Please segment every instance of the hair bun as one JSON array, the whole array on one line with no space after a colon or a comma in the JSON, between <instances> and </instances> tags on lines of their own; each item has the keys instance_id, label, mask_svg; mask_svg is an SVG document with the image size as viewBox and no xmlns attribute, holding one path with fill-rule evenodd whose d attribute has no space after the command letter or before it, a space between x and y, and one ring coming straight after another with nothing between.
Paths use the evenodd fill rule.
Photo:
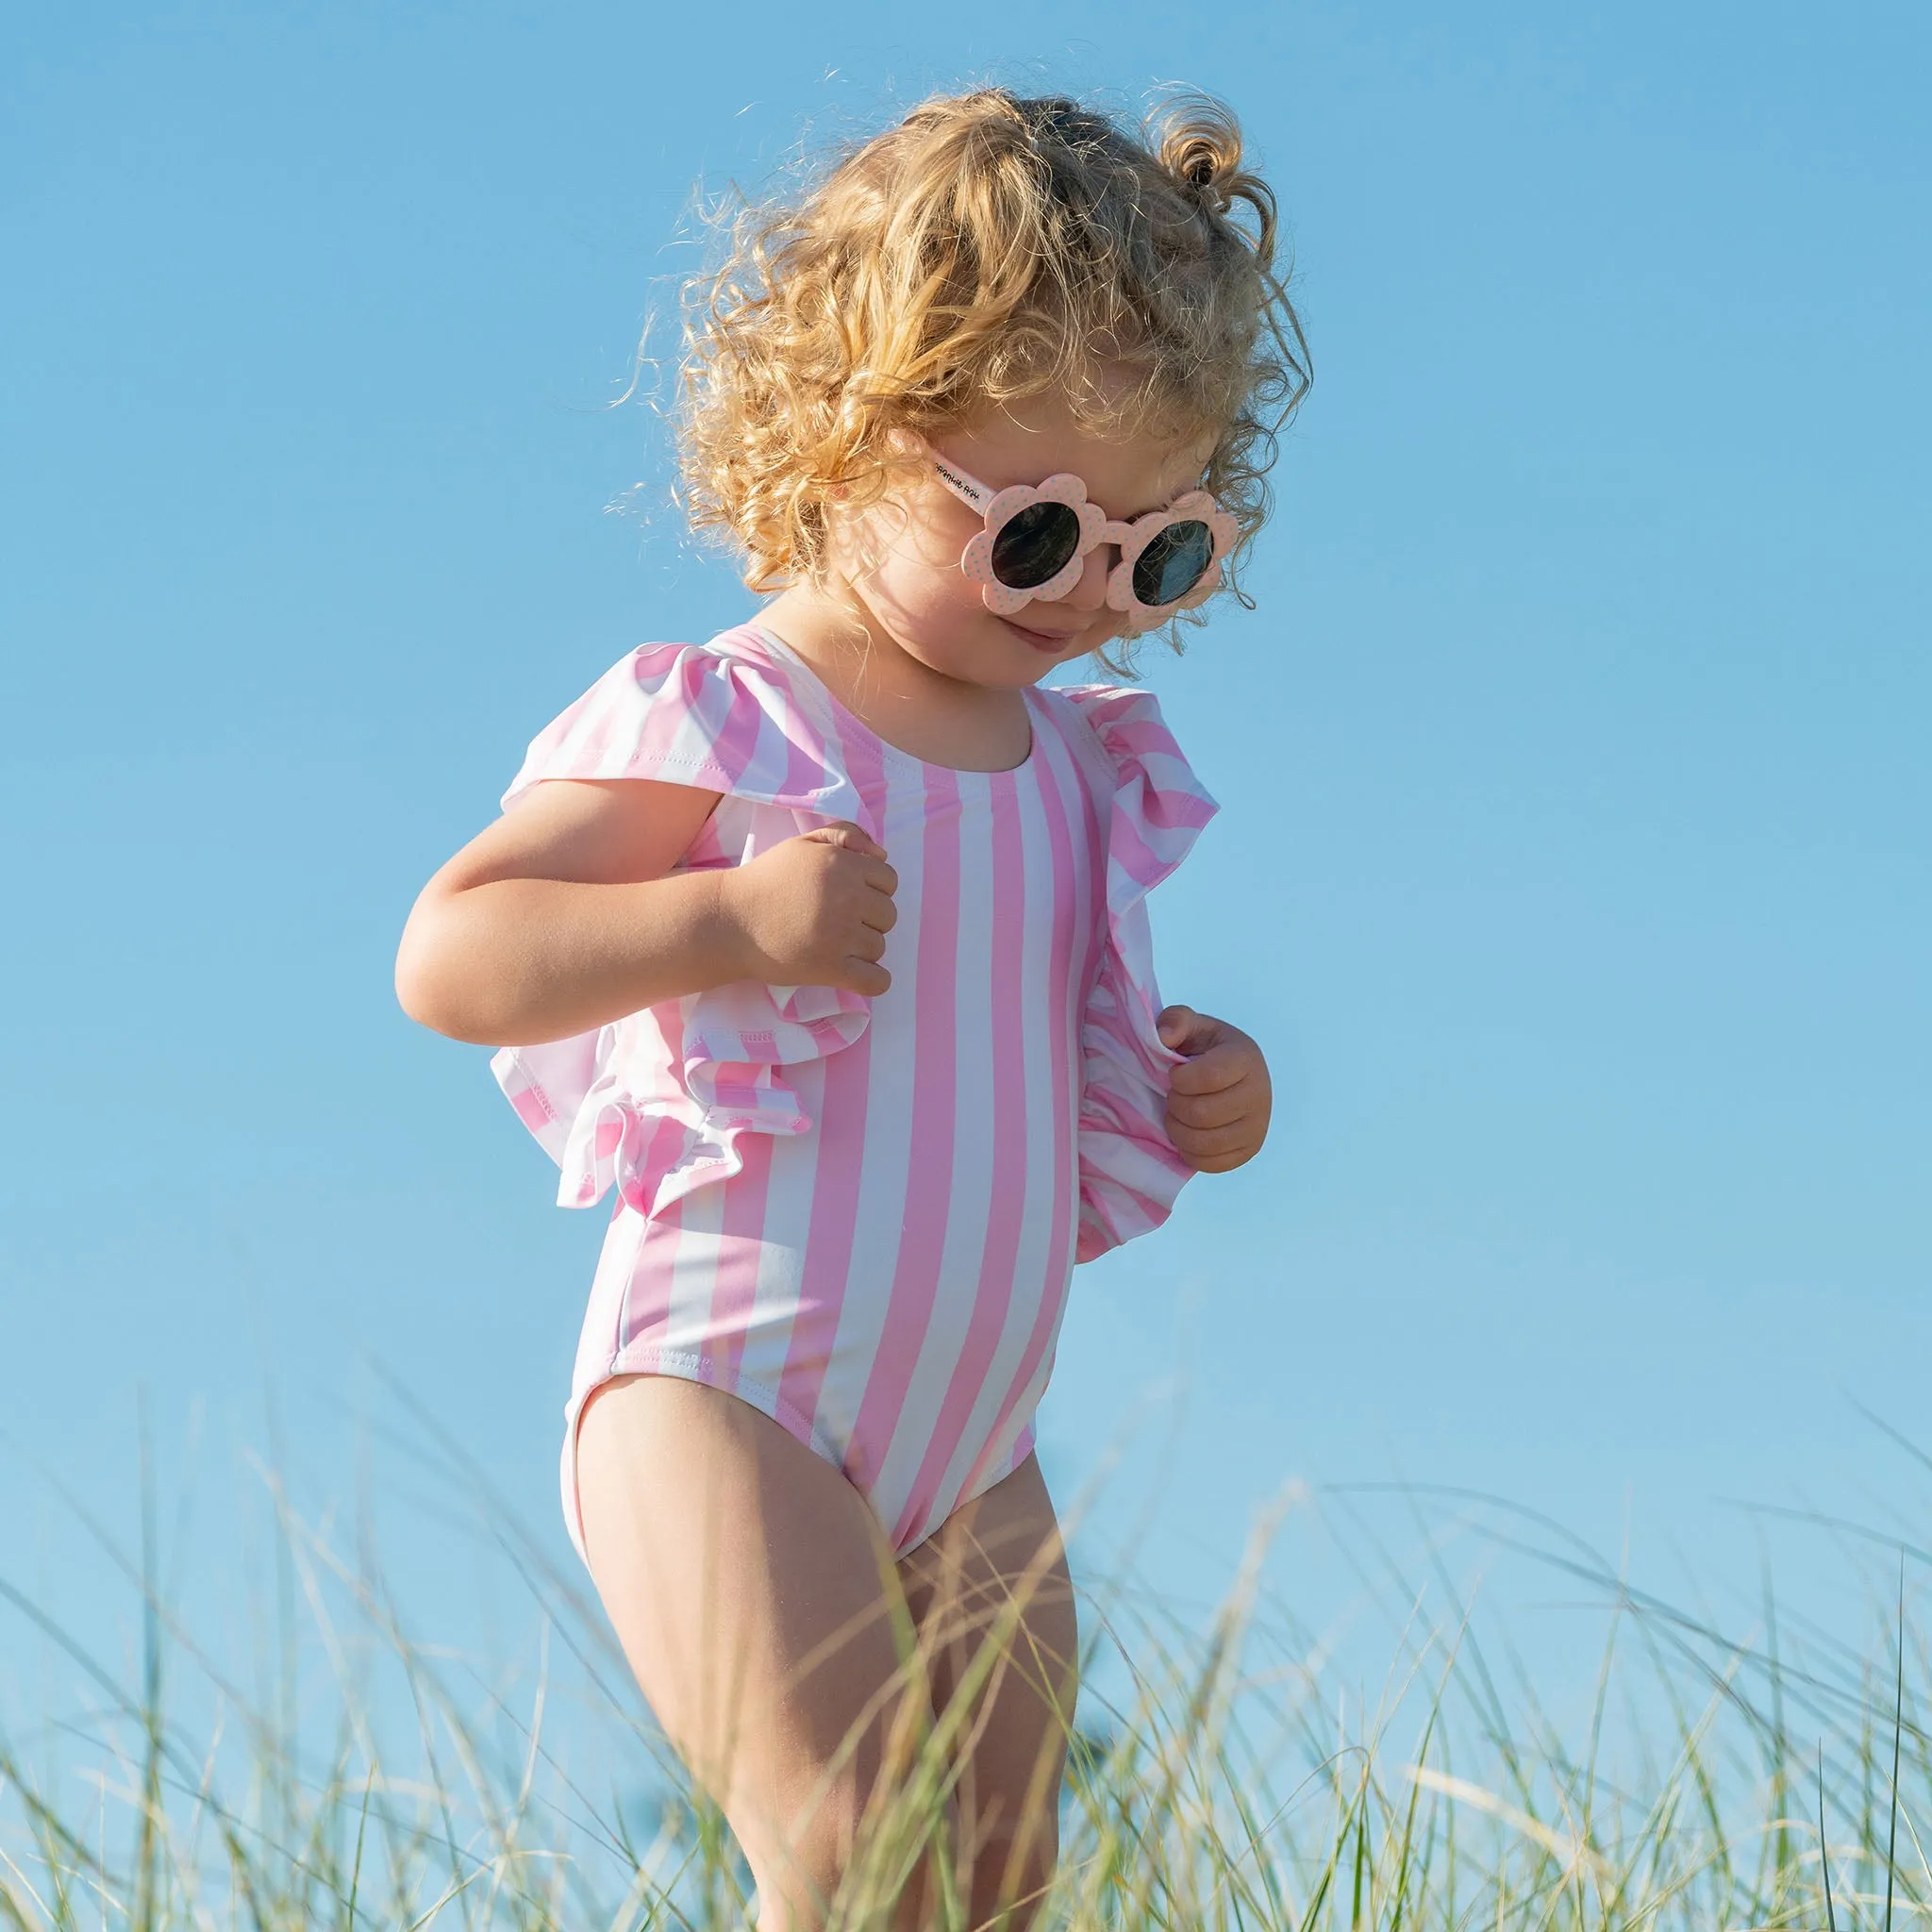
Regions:
<instances>
[{"instance_id":1,"label":"hair bun","mask_svg":"<svg viewBox=\"0 0 1932 1932\"><path fill-rule=\"evenodd\" d=\"M1160 119L1158 156L1160 164L1219 213L1225 213L1231 205L1233 184L1241 177L1242 148L1240 127L1232 112L1216 100L1193 94L1173 103Z\"/></svg>"}]
</instances>

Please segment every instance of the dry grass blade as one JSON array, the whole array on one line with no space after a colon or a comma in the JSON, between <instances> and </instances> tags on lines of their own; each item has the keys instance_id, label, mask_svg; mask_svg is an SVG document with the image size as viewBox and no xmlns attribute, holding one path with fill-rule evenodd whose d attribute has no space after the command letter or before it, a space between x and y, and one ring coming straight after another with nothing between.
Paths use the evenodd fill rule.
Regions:
<instances>
[{"instance_id":1,"label":"dry grass blade","mask_svg":"<svg viewBox=\"0 0 1932 1932\"><path fill-rule=\"evenodd\" d=\"M1924 1924L1932 1879L1898 1869L1932 1791L1932 1745L1908 1719L1912 1682L1932 1654L1909 1625L1901 1573L1882 1661L1833 1641L1793 1645L1791 1620L1767 1613L1759 1648L1645 1596L1571 1540L1549 1554L1554 1574L1600 1582L1606 1643L1574 1735L1542 1712L1529 1678L1507 1690L1485 1661L1470 1600L1446 1554L1468 1523L1423 1524L1426 1593L1372 1532L1357 1539L1358 1574L1380 1589L1394 1661L1375 1697L1338 1674L1334 1634L1306 1631L1262 1588L1278 1514L1261 1522L1219 1607L1190 1618L1120 1576L1086 1591L1081 1719L1070 1737L1059 1870L1032 1924L1038 1932L1664 1932ZM269 1479L275 1613L258 1620L257 1673L230 1643L193 1630L156 1580L168 1573L152 1484L142 1483L137 1557L125 1565L134 1636L125 1674L101 1662L46 1608L0 1576L0 1609L40 1634L77 1674L87 1706L45 1723L32 1751L0 1737L0 1929L72 1932L106 1922L138 1932L360 1932L376 1924L425 1932L741 1932L752 1911L746 1873L717 1808L690 1789L609 1663L610 1646L575 1589L550 1589L529 1535L480 1507L475 1547L496 1556L529 1614L528 1650L493 1678L417 1640L368 1545L352 1560ZM856 1852L827 1932L874 1932L914 1865L936 1855L941 1881L933 1932L969 1932L944 1824L974 1698L1019 1625L1022 1591L992 1619L991 1642L961 1675L953 1703L905 1730L889 1803ZM1817 1720L1817 1858L1791 1811L1792 1711ZM1861 1822L1856 1846L1833 1848L1826 1821L1840 1792ZM906 1670L924 1668L908 1627Z\"/></svg>"}]
</instances>

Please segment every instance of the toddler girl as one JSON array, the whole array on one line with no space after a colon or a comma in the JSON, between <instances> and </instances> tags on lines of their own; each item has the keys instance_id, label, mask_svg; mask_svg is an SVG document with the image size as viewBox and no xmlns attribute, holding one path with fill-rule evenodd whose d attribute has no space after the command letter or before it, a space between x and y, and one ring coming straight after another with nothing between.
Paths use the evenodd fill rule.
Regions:
<instances>
[{"instance_id":1,"label":"toddler girl","mask_svg":"<svg viewBox=\"0 0 1932 1932\"><path fill-rule=\"evenodd\" d=\"M939 1857L867 1868L892 1924L1027 1922L1055 1864L1057 1799L1073 1706L1076 1625L1057 1521L1031 1446L1074 1265L1162 1223L1189 1174L1237 1167L1261 1145L1271 1100L1260 1051L1234 1026L1158 999L1143 901L1215 811L1144 691L1114 684L1044 684L1056 666L1121 648L1223 590L1262 518L1274 432L1306 386L1299 328L1273 270L1274 208L1224 109L1192 101L1143 140L1072 102L988 90L932 100L837 164L799 203L742 215L730 258L692 308L681 400L682 458L692 522L729 536L766 603L708 641L640 646L537 736L494 823L436 874L412 912L397 965L405 1008L442 1033L500 1047L492 1067L518 1113L561 1167L564 1206L616 1197L581 1336L562 1448L563 1513L649 1702L692 1774L721 1803L756 1878L763 1932L824 1924L906 1766L906 1740L935 1723L949 1770Z\"/></svg>"}]
</instances>

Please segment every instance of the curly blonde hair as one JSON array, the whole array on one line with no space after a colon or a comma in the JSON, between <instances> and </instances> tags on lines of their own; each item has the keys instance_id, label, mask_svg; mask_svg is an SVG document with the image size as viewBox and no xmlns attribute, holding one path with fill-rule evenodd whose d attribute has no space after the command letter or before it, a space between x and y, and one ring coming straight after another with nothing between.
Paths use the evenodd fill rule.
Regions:
<instances>
[{"instance_id":1,"label":"curly blonde hair","mask_svg":"<svg viewBox=\"0 0 1932 1932\"><path fill-rule=\"evenodd\" d=\"M1275 439L1308 385L1308 360L1300 325L1274 265L1278 224L1273 191L1242 163L1240 127L1228 108L1203 95L1176 97L1136 136L1074 100L986 89L928 99L897 125L842 155L798 196L723 210L724 261L688 288L678 419L684 504L693 527L722 533L743 554L745 584L760 591L822 575L828 498L837 490L854 509L877 501L903 461L894 430L929 431L1054 388L1067 395L1079 421L1102 434L1220 432L1205 478L1241 528L1233 566L1265 519Z\"/></svg>"}]
</instances>

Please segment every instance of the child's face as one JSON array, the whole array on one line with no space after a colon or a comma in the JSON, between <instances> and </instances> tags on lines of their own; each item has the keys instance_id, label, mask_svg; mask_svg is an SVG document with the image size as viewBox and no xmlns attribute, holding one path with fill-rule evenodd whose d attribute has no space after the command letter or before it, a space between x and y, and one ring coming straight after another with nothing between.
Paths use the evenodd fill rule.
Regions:
<instances>
[{"instance_id":1,"label":"child's face","mask_svg":"<svg viewBox=\"0 0 1932 1932\"><path fill-rule=\"evenodd\" d=\"M1115 545L1100 545L1088 554L1080 581L1060 600L1029 602L1008 618L994 614L959 566L961 554L984 520L929 475L869 510L853 543L835 541L834 567L846 580L878 630L925 667L963 683L1008 689L1033 685L1057 664L1078 658L1124 634L1128 620L1105 603L1108 572L1120 558ZM1109 441L1081 427L1061 397L1045 394L929 435L931 449L995 491L1068 471L1084 480L1090 499L1124 523L1163 505L1198 482L1218 438L1211 428L1181 442L1142 436Z\"/></svg>"}]
</instances>

